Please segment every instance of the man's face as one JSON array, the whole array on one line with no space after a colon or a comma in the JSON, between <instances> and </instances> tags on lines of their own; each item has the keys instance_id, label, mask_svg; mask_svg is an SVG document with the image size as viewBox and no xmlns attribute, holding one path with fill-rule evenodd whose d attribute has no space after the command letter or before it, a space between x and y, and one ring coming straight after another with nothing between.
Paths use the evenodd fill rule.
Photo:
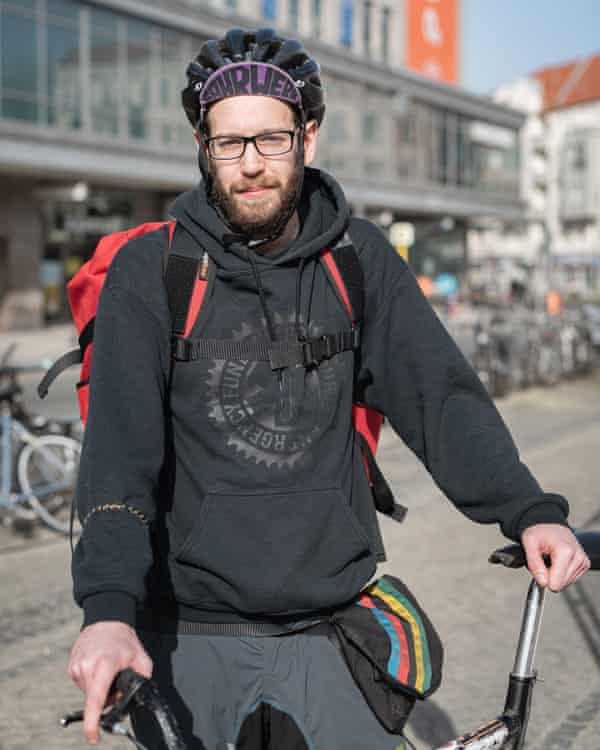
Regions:
<instances>
[{"instance_id":1,"label":"man's face","mask_svg":"<svg viewBox=\"0 0 600 750\"><path fill-rule=\"evenodd\" d=\"M212 179L212 200L218 204L225 214L232 229L257 238L266 236L277 226L281 216L289 211L296 198L296 193L301 182L304 165L299 163L298 139L301 132L296 126L291 108L284 103L271 97L253 96L239 96L225 99L212 105L207 120L209 137L224 136L251 136L280 130L294 131L293 147L290 152L276 156L261 156L252 143L247 143L243 157L229 160L214 159L208 154L209 169ZM305 140L305 164L310 163L314 157L317 127L314 121L307 124Z\"/></svg>"}]
</instances>

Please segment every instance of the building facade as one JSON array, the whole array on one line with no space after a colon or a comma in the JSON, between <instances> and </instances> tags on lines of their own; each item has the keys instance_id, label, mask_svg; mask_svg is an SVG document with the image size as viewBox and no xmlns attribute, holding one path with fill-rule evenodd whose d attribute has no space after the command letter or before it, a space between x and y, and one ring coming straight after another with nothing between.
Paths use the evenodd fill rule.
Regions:
<instances>
[{"instance_id":1,"label":"building facade","mask_svg":"<svg viewBox=\"0 0 600 750\"><path fill-rule=\"evenodd\" d=\"M232 26L274 25L284 33L298 33L321 64L327 92L327 113L320 137L318 165L339 178L354 212L371 217L385 227L398 222L411 222L417 230L412 256L415 270L459 272L464 264L467 228L473 217L519 218L522 214L518 180L519 130L525 117L512 109L407 71L403 63L407 51L396 44L405 23L405 2L332 0L253 0L240 6L233 0L0 0L0 185L5 199L0 206L0 328L34 326L65 313L64 283L90 255L100 235L147 220L164 218L174 195L199 181L192 133L178 101L186 67L204 40L221 34Z\"/></svg>"},{"instance_id":2,"label":"building facade","mask_svg":"<svg viewBox=\"0 0 600 750\"><path fill-rule=\"evenodd\" d=\"M500 87L494 97L497 101L522 111L527 119L521 131L521 193L526 205L525 216L518 223L501 220L481 222L469 232L469 251L472 258L507 257L543 269L545 286L553 286L564 292L586 297L600 294L600 54L577 61L541 70L528 77Z\"/></svg>"}]
</instances>

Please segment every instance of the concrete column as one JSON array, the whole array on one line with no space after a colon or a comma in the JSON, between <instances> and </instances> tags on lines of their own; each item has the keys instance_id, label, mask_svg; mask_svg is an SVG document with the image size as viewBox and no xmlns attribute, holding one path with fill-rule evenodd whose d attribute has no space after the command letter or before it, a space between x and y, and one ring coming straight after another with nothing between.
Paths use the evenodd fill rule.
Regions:
<instances>
[{"instance_id":1,"label":"concrete column","mask_svg":"<svg viewBox=\"0 0 600 750\"><path fill-rule=\"evenodd\" d=\"M0 204L0 243L4 248L0 262L3 266L0 270L2 277L1 287L6 290L0 301L0 330L36 328L42 324L43 314L43 293L40 286L40 266L44 245L43 226L41 214L33 192L33 184L25 181L3 178L1 191L5 198Z\"/></svg>"}]
</instances>

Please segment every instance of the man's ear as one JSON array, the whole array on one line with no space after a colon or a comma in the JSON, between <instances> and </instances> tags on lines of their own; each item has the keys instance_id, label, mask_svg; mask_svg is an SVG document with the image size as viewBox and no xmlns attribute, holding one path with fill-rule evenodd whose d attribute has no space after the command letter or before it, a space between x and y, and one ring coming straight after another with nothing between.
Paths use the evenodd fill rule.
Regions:
<instances>
[{"instance_id":1,"label":"man's ear","mask_svg":"<svg viewBox=\"0 0 600 750\"><path fill-rule=\"evenodd\" d=\"M304 131L304 162L305 166L311 165L316 155L318 132L318 123L315 119L307 121Z\"/></svg>"}]
</instances>

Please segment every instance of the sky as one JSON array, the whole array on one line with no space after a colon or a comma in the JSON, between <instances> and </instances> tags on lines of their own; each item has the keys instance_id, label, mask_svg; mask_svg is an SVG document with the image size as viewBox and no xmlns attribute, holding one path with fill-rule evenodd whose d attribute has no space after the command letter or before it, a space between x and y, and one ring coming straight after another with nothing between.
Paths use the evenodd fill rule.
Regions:
<instances>
[{"instance_id":1,"label":"sky","mask_svg":"<svg viewBox=\"0 0 600 750\"><path fill-rule=\"evenodd\" d=\"M549 65L565 62L593 53L600 53L600 0L460 0L462 41L461 85L465 88L479 94L489 94L497 86Z\"/></svg>"}]
</instances>

